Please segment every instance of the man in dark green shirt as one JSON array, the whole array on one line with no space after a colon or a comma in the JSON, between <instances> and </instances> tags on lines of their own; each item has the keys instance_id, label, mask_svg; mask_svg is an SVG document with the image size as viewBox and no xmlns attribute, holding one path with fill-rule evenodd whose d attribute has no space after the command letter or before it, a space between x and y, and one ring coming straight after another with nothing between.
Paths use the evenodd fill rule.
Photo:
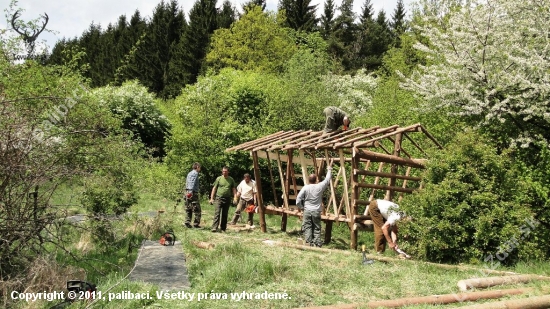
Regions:
<instances>
[{"instance_id":1,"label":"man in dark green shirt","mask_svg":"<svg viewBox=\"0 0 550 309\"><path fill-rule=\"evenodd\" d=\"M339 129L340 126L343 126L343 130L346 131L349 127L351 121L348 116L345 112L338 108L333 106L328 106L330 107L325 108L323 112L325 116L326 120L324 131L325 133L333 132Z\"/></svg>"},{"instance_id":2,"label":"man in dark green shirt","mask_svg":"<svg viewBox=\"0 0 550 309\"><path fill-rule=\"evenodd\" d=\"M236 183L233 178L229 176L229 172L228 168L224 166L222 170L222 176L220 176L215 180L211 194L210 200L210 204L216 202L216 206L215 213L212 226L212 232L216 232L220 229L221 231L225 231L227 225L228 213L232 197L236 199L237 198ZM220 211L221 213L221 221L220 218Z\"/></svg>"}]
</instances>

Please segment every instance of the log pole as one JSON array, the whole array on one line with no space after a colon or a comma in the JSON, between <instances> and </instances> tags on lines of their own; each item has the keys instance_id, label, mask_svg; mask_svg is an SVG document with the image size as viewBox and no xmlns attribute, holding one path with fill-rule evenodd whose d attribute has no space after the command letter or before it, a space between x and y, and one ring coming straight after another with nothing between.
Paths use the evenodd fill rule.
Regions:
<instances>
[{"instance_id":1,"label":"log pole","mask_svg":"<svg viewBox=\"0 0 550 309\"><path fill-rule=\"evenodd\" d=\"M535 280L550 280L550 278L548 277L533 275L514 275L512 276L490 277L479 278L475 278L463 280L458 281L457 285L462 292L469 290L467 289L481 288L485 288L494 286L499 285L509 284L526 283Z\"/></svg>"},{"instance_id":2,"label":"log pole","mask_svg":"<svg viewBox=\"0 0 550 309\"><path fill-rule=\"evenodd\" d=\"M510 300L473 305L461 307L459 308L468 309L500 309L504 308L509 309L545 309L550 308L550 295L546 295L542 296L532 297L527 298Z\"/></svg>"}]
</instances>

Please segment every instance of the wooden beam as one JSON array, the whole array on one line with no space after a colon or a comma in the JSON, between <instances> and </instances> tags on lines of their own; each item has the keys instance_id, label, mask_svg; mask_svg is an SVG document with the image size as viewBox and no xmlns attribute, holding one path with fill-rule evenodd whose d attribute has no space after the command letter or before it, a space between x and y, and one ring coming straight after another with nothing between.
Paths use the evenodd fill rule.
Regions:
<instances>
[{"instance_id":1,"label":"wooden beam","mask_svg":"<svg viewBox=\"0 0 550 309\"><path fill-rule=\"evenodd\" d=\"M383 154L361 149L354 148L354 156L358 156L362 158L370 160L373 162L382 162L401 165L406 166L410 166L416 168L425 169L425 164L423 163L427 160L421 159L411 159L403 158L396 156Z\"/></svg>"},{"instance_id":2,"label":"wooden beam","mask_svg":"<svg viewBox=\"0 0 550 309\"><path fill-rule=\"evenodd\" d=\"M350 132L353 132L360 129L361 128L356 128L346 131L336 131L328 133L327 133L323 131L318 131L321 133L316 139L312 139L307 143L303 143L300 148L308 148L319 145L327 143L331 143L333 142L329 142L335 139L340 138L343 136L350 134Z\"/></svg>"},{"instance_id":3,"label":"wooden beam","mask_svg":"<svg viewBox=\"0 0 550 309\"><path fill-rule=\"evenodd\" d=\"M342 134L339 134L335 136L331 136L323 137L325 138L319 140L315 143L307 145L303 145L306 147L316 146L319 148L325 148L325 147L344 140L351 137L359 135L364 134L373 130L368 129L365 129L356 128L349 130L348 130L345 135L338 137L337 136Z\"/></svg>"},{"instance_id":4,"label":"wooden beam","mask_svg":"<svg viewBox=\"0 0 550 309\"><path fill-rule=\"evenodd\" d=\"M257 154L254 150L253 155L253 161L255 178L256 186L256 193L258 205L260 220L260 225L261 231L265 233L267 232L265 218L263 202L262 189L261 178Z\"/></svg>"},{"instance_id":5,"label":"wooden beam","mask_svg":"<svg viewBox=\"0 0 550 309\"><path fill-rule=\"evenodd\" d=\"M394 174L382 172L375 172L371 171L361 170L354 169L353 173L360 175L373 176L377 176L389 178L390 177L394 177L398 179L402 179L414 181L421 181L422 179L423 178L419 177L404 175Z\"/></svg>"},{"instance_id":6,"label":"wooden beam","mask_svg":"<svg viewBox=\"0 0 550 309\"><path fill-rule=\"evenodd\" d=\"M370 203L370 201L362 200L357 200L354 202L358 205L367 205L367 207ZM365 213L364 215L366 215Z\"/></svg>"},{"instance_id":7,"label":"wooden beam","mask_svg":"<svg viewBox=\"0 0 550 309\"><path fill-rule=\"evenodd\" d=\"M280 154L277 150L277 161L280 178L282 188L283 200L283 205L282 209L288 209L289 207L288 193L288 189L286 185L287 182L285 180L281 162L280 158ZM282 214L281 219L281 231L286 231L287 220L287 216L286 214Z\"/></svg>"},{"instance_id":8,"label":"wooden beam","mask_svg":"<svg viewBox=\"0 0 550 309\"><path fill-rule=\"evenodd\" d=\"M376 189L374 188L373 187L370 195L369 200L373 200L376 192ZM378 169L378 173L381 173L383 169L384 163L385 162L380 162L379 165ZM380 176L376 176L374 183L374 185L378 185L380 181Z\"/></svg>"},{"instance_id":9,"label":"wooden beam","mask_svg":"<svg viewBox=\"0 0 550 309\"><path fill-rule=\"evenodd\" d=\"M279 131L279 132L274 133L260 138L255 140L246 142L239 145L234 146L226 149L225 151L227 152L244 149L249 145L257 143L261 143L263 141L268 140L275 137L283 134L288 132L283 131Z\"/></svg>"},{"instance_id":10,"label":"wooden beam","mask_svg":"<svg viewBox=\"0 0 550 309\"><path fill-rule=\"evenodd\" d=\"M527 283L531 281L538 280L543 280L548 281L550 278L548 277L536 275L512 275L510 276L492 277L474 278L457 281L457 286L461 292L465 292L469 289L484 288L500 285L510 284Z\"/></svg>"},{"instance_id":11,"label":"wooden beam","mask_svg":"<svg viewBox=\"0 0 550 309\"><path fill-rule=\"evenodd\" d=\"M280 207L279 208L272 206L266 206L266 213L271 214L281 214L281 213L299 217L303 217L303 212L302 212L298 210L284 209ZM346 217L342 217L331 215L321 215L321 220L325 221L344 222L348 223L352 220Z\"/></svg>"},{"instance_id":12,"label":"wooden beam","mask_svg":"<svg viewBox=\"0 0 550 309\"><path fill-rule=\"evenodd\" d=\"M356 141L359 141L366 138L377 135L378 134L394 130L399 127L398 125L395 125L381 129L377 128L374 131L359 137L354 138L343 142L337 143L332 147L335 149L344 147L347 148L352 147Z\"/></svg>"},{"instance_id":13,"label":"wooden beam","mask_svg":"<svg viewBox=\"0 0 550 309\"><path fill-rule=\"evenodd\" d=\"M412 132L421 130L420 128L420 124L417 124L398 129L390 133L385 134L371 139L371 140L358 143L355 144L354 147L358 147L367 146L372 143L379 140L395 135L398 133L408 132Z\"/></svg>"},{"instance_id":14,"label":"wooden beam","mask_svg":"<svg viewBox=\"0 0 550 309\"><path fill-rule=\"evenodd\" d=\"M411 167L407 167L406 173L405 176L407 179L404 179L403 182L402 187L405 188L406 188L408 180L412 180L408 178L411 178L411 176L409 176L412 168ZM403 197L403 192L401 192L399 197L398 202L402 202L401 201ZM419 177L413 177L419 179L416 181L420 181L423 179Z\"/></svg>"},{"instance_id":15,"label":"wooden beam","mask_svg":"<svg viewBox=\"0 0 550 309\"><path fill-rule=\"evenodd\" d=\"M312 130L308 130L295 135L289 137L288 139L292 139L292 142L294 142L303 138L308 138L308 134L309 135L313 132ZM269 150L277 150L282 149L288 145L288 143L286 144L276 144L269 147Z\"/></svg>"},{"instance_id":16,"label":"wooden beam","mask_svg":"<svg viewBox=\"0 0 550 309\"><path fill-rule=\"evenodd\" d=\"M334 183L331 178L330 183L331 196L328 202L329 205L327 205L326 209L329 209L330 207L331 201L334 209L334 213L337 217L339 214L337 209L335 193L334 186L335 188L335 183ZM328 167L329 162L329 158L328 151L329 150L325 149L325 162ZM338 177L339 173L338 173L335 179Z\"/></svg>"},{"instance_id":17,"label":"wooden beam","mask_svg":"<svg viewBox=\"0 0 550 309\"><path fill-rule=\"evenodd\" d=\"M425 129L421 124L420 127L423 133L429 138L441 149L443 149L443 146Z\"/></svg>"},{"instance_id":18,"label":"wooden beam","mask_svg":"<svg viewBox=\"0 0 550 309\"><path fill-rule=\"evenodd\" d=\"M405 137L406 138L418 149L425 155L427 156L427 154L414 140L410 137L409 137L407 133L403 133L403 134ZM410 156L409 157L410 159Z\"/></svg>"},{"instance_id":19,"label":"wooden beam","mask_svg":"<svg viewBox=\"0 0 550 309\"><path fill-rule=\"evenodd\" d=\"M302 175L308 175L307 166L305 162L305 157L304 150L300 149L299 152L301 169L302 171ZM309 177L304 176L303 179L303 181L305 185L309 184Z\"/></svg>"},{"instance_id":20,"label":"wooden beam","mask_svg":"<svg viewBox=\"0 0 550 309\"><path fill-rule=\"evenodd\" d=\"M268 151L265 151L265 154L267 158L267 162L270 176L270 181L274 199L274 202L277 207L279 207L279 204L276 192L275 185L271 163L271 162Z\"/></svg>"},{"instance_id":21,"label":"wooden beam","mask_svg":"<svg viewBox=\"0 0 550 309\"><path fill-rule=\"evenodd\" d=\"M304 134L304 132L302 131L296 131L298 132L293 132L293 134L289 134L281 137L279 137L271 141L257 145L251 150L255 151L264 150L268 149L272 146L286 141L295 137L296 136L300 136Z\"/></svg>"},{"instance_id":22,"label":"wooden beam","mask_svg":"<svg viewBox=\"0 0 550 309\"><path fill-rule=\"evenodd\" d=\"M384 190L392 190L398 192L412 193L418 189L408 188L404 188L397 186L378 185L374 184L363 184L361 183L357 185L360 186L358 187L369 188Z\"/></svg>"},{"instance_id":23,"label":"wooden beam","mask_svg":"<svg viewBox=\"0 0 550 309\"><path fill-rule=\"evenodd\" d=\"M394 143L394 149L393 156L398 157L400 157L401 149L402 138L403 138L401 131L400 133L397 133ZM394 193L391 189L386 191L386 200L392 201L394 196ZM398 166L395 162L391 166L391 173L392 175L396 175L398 171ZM394 187L396 184L396 178L397 177L393 176L389 178L389 187Z\"/></svg>"}]
</instances>

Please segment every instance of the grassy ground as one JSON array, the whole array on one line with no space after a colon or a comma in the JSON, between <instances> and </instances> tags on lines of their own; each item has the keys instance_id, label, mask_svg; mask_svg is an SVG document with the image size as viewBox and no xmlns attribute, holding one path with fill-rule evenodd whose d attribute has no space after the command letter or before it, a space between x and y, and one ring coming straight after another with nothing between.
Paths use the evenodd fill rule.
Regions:
<instances>
[{"instance_id":1,"label":"grassy ground","mask_svg":"<svg viewBox=\"0 0 550 309\"><path fill-rule=\"evenodd\" d=\"M453 293L458 292L456 281L473 277L479 277L480 273L474 270L468 271L443 269L426 263L412 261L378 262L368 266L363 266L361 253L349 250L349 233L346 225L334 225L333 240L326 248L339 249L343 252L323 253L266 245L263 240L278 240L295 244L300 234L300 221L294 217L289 217L287 232L280 232L280 216L266 216L269 233L262 233L259 228L245 231L230 229L225 233L211 233L210 228L214 207L202 201L203 212L202 229L188 229L183 227L184 215L180 204L174 213L173 202L167 201L151 202L149 211L163 208L167 211L154 219L136 217L125 221L123 230L130 235L137 231L146 232L150 239L158 239L158 231L173 230L183 245L192 286L187 292L193 295L195 299L157 299L158 288L152 285L130 282L124 278L130 270L137 253L134 249L130 254L123 249L102 257L100 253L87 252L95 267L88 269L89 278L93 279L102 293L143 293L153 298L145 300L117 300L97 302L88 307L97 308L239 308L246 306L253 308L288 308L356 303L365 304L370 301ZM515 270L524 273L550 274L550 266L543 263L525 263L517 266ZM278 293L287 299L232 299L232 293ZM365 244L369 250L373 244L372 232L360 232L359 245ZM193 245L194 241L210 242L216 246L213 250L202 249ZM443 306L419 305L406 308L453 308L463 304L454 304ZM534 282L520 287L536 287L532 295L540 295L541 283ZM74 303L70 308L84 308L88 303ZM54 303L36 303L47 308ZM142 205L137 208L142 212L148 209ZM255 215L255 225L259 226L259 217ZM386 256L394 256L393 252L386 252ZM230 216L236 208L231 207ZM501 286L495 289L509 288ZM248 294L252 298L257 294ZM163 267L160 260L158 267ZM198 300L199 295L205 299ZM512 298L527 297L523 295ZM94 268L100 268L100 273Z\"/></svg>"}]
</instances>

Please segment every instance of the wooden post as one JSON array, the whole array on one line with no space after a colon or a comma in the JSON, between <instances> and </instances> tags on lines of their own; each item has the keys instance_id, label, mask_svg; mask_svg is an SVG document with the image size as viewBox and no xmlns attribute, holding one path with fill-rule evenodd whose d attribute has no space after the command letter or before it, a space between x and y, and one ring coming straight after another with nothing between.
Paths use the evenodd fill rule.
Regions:
<instances>
[{"instance_id":1,"label":"wooden post","mask_svg":"<svg viewBox=\"0 0 550 309\"><path fill-rule=\"evenodd\" d=\"M310 184L309 183L307 165L305 159L305 155L303 150L301 149L300 148L299 152L301 169L303 178L304 185ZM297 192L296 193L297 195Z\"/></svg>"},{"instance_id":2,"label":"wooden post","mask_svg":"<svg viewBox=\"0 0 550 309\"><path fill-rule=\"evenodd\" d=\"M260 220L260 225L261 231L265 233L267 232L265 218L264 207L262 193L262 188L260 171L258 162L258 158L257 151L253 151L252 153L253 157L254 173L256 183L257 193L256 192L258 205Z\"/></svg>"},{"instance_id":3,"label":"wooden post","mask_svg":"<svg viewBox=\"0 0 550 309\"><path fill-rule=\"evenodd\" d=\"M381 173L383 170L384 162L379 162L378 173ZM374 199L376 190L374 187L369 198L369 201ZM378 185L380 180L380 176L376 176L375 178L374 185Z\"/></svg>"},{"instance_id":4,"label":"wooden post","mask_svg":"<svg viewBox=\"0 0 550 309\"><path fill-rule=\"evenodd\" d=\"M331 198L330 198L328 203L327 204L327 209L330 209L330 205L332 201L332 203L334 208L335 214L338 218L339 214L337 209L335 193L334 187L335 185L332 180L330 182ZM329 160L329 156L328 151L329 150L325 149L325 159L326 165L328 168Z\"/></svg>"},{"instance_id":5,"label":"wooden post","mask_svg":"<svg viewBox=\"0 0 550 309\"><path fill-rule=\"evenodd\" d=\"M327 220L325 226L326 226L325 231L325 235L324 244L329 244L331 241L332 229L333 221Z\"/></svg>"},{"instance_id":6,"label":"wooden post","mask_svg":"<svg viewBox=\"0 0 550 309\"><path fill-rule=\"evenodd\" d=\"M401 151L402 133L398 133L395 140L394 147L393 155L397 157L399 157ZM389 189L386 193L385 199L388 200L392 201L394 196L394 191ZM398 171L398 165L394 163L392 163L391 168L391 174L395 175ZM392 176L389 181L389 185L390 187L394 187L396 182L396 178Z\"/></svg>"},{"instance_id":7,"label":"wooden post","mask_svg":"<svg viewBox=\"0 0 550 309\"><path fill-rule=\"evenodd\" d=\"M410 176L410 172L412 168L408 166L406 172L405 177L409 177ZM408 180L408 178L404 178L402 186L402 188L406 188ZM399 196L398 202L401 202L402 199L404 194L402 191Z\"/></svg>"},{"instance_id":8,"label":"wooden post","mask_svg":"<svg viewBox=\"0 0 550 309\"><path fill-rule=\"evenodd\" d=\"M266 150L265 152L266 154L268 165L269 172L270 176L271 186L273 194L275 206L278 207L279 207L279 205L275 187L273 175L272 171L271 160L269 156L269 152Z\"/></svg>"},{"instance_id":9,"label":"wooden post","mask_svg":"<svg viewBox=\"0 0 550 309\"><path fill-rule=\"evenodd\" d=\"M289 209L289 191L290 187L289 183L289 179L291 176L292 153L292 152L293 151L289 150L287 152L287 158L288 158L286 170L286 174L284 180L284 190L287 192L284 192L284 198L285 208ZM286 231L288 216L286 213L283 213L281 217L281 231L284 232Z\"/></svg>"},{"instance_id":10,"label":"wooden post","mask_svg":"<svg viewBox=\"0 0 550 309\"><path fill-rule=\"evenodd\" d=\"M358 185L359 174L353 172L358 169L359 165L359 158L355 156L355 151L354 149L352 156L351 185L352 189L351 208L351 218L353 219L357 214L357 201L359 198L359 192L360 188ZM350 246L353 250L357 248L357 242L358 230L354 228L354 222L352 222L351 235L352 240Z\"/></svg>"}]
</instances>

